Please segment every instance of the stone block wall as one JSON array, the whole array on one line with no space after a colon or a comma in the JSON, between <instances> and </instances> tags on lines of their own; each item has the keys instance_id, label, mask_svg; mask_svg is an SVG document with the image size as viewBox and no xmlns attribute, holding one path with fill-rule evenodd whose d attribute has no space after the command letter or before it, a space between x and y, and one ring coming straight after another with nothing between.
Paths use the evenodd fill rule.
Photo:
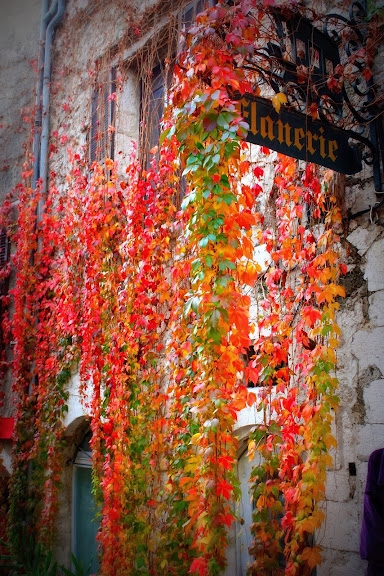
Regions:
<instances>
[{"instance_id":1,"label":"stone block wall","mask_svg":"<svg viewBox=\"0 0 384 576\"><path fill-rule=\"evenodd\" d=\"M342 245L349 272L344 280L347 296L340 304L338 320L342 333L338 359L339 392L341 404L335 419L335 434L338 444L334 454L334 465L328 474L327 499L324 505L326 522L317 536L317 543L324 548L324 559L317 576L362 576L366 565L359 557L359 537L368 458L373 449L384 447L384 218L383 212L370 216L369 212L347 222L348 211L353 214L370 207L377 201L370 169L364 168L362 173L346 179L344 195L346 223ZM66 187L65 174L68 168L67 146L86 155L88 149L93 76L95 72L95 62L125 35L128 11L136 10L138 15L150 2L67 0L66 17L56 36L53 54L51 117L51 131L57 133L56 141L59 148L49 167L57 172L59 185ZM0 149L0 202L17 182L23 157L22 146L27 136L19 111L34 104L35 75L29 61L37 57L40 14L40 0L15 0L7 5L7 11L0 5L0 83L3 95L0 101L0 135L3 139ZM139 125L139 95L137 82L133 73L125 81L118 95L116 126L116 156L123 176L133 140L137 140ZM59 523L60 559L67 562L70 552L71 472L69 463L64 474L64 489ZM75 377L67 421L68 426L87 411L76 400L77 385ZM257 422L254 410L240 415L238 435L245 438L248 428ZM240 549L235 546L230 549L230 576L244 574L245 562L235 563ZM266 168L266 189L269 184L273 170L270 163ZM382 59L377 59L375 65L381 79L383 68ZM245 472L246 464L241 464L242 487L246 490Z\"/></svg>"}]
</instances>

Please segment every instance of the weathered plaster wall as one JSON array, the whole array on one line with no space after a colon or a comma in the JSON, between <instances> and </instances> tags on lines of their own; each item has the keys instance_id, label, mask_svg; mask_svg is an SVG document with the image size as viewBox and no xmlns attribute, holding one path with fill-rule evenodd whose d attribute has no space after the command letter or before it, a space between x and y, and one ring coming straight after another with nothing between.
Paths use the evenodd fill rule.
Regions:
<instances>
[{"instance_id":1,"label":"weathered plaster wall","mask_svg":"<svg viewBox=\"0 0 384 576\"><path fill-rule=\"evenodd\" d=\"M346 300L342 301L338 319L342 332L341 346L338 355L339 362L338 375L340 382L339 392L341 403L336 419L336 436L338 444L334 468L328 478L326 511L327 517L323 535L319 541L327 550L323 566L319 572L319 576L357 576L363 573L366 563L359 559L359 537L363 506L363 495L366 479L368 458L373 450L384 447L384 414L382 409L384 394L384 362L383 358L384 340L384 299L383 236L383 215L371 222L368 214L350 223L349 230L346 240L346 249L349 254L349 272L345 280L348 296ZM372 185L367 183L362 189L372 204ZM357 190L352 187L351 191L357 202L362 203Z\"/></svg>"},{"instance_id":2,"label":"weathered plaster wall","mask_svg":"<svg viewBox=\"0 0 384 576\"><path fill-rule=\"evenodd\" d=\"M0 5L0 152L0 203L4 201L4 196L11 190L20 179L20 168L24 158L23 145L27 139L30 126L23 121L23 117L29 115L25 110L34 107L35 77L34 67L38 54L41 0L1 0Z\"/></svg>"},{"instance_id":3,"label":"weathered plaster wall","mask_svg":"<svg viewBox=\"0 0 384 576\"><path fill-rule=\"evenodd\" d=\"M1 0L0 5L0 206L6 197L20 180L21 167L25 157L23 146L27 141L30 133L30 125L24 121L35 104L35 82L34 61L37 57L39 44L40 16L41 0L15 0L11 1ZM13 412L13 405L10 393L10 373L4 377L4 382L0 383L0 387L6 394L3 405L0 409L0 416L11 417ZM9 473L11 466L11 461L10 457L11 441L0 442L0 461Z\"/></svg>"}]
</instances>

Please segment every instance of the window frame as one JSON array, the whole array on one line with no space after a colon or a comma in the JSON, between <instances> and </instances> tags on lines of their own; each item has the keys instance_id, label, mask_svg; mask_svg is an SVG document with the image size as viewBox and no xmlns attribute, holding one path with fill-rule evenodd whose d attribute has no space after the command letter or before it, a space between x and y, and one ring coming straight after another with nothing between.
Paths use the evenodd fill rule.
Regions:
<instances>
[{"instance_id":1,"label":"window frame","mask_svg":"<svg viewBox=\"0 0 384 576\"><path fill-rule=\"evenodd\" d=\"M114 160L115 152L115 135L114 130L116 115L116 102L113 95L117 90L117 70L116 66L109 64L97 73L97 80L94 85L91 97L90 110L89 143L89 160L91 165L95 162L99 162L103 163L107 157Z\"/></svg>"},{"instance_id":2,"label":"window frame","mask_svg":"<svg viewBox=\"0 0 384 576\"><path fill-rule=\"evenodd\" d=\"M177 15L178 27L177 33L172 50L172 55L168 64L164 62L169 52L169 47L159 50L159 54L154 60L150 73L152 78L151 85L146 95L143 85L143 81L140 79L140 100L139 121L140 127L139 146L139 150L143 165L148 168L150 164L150 151L158 145L161 132L161 121L168 97L168 92L171 85L173 65L182 46L180 42L182 35L186 33L193 25L198 14L208 8L215 5L215 0L194 0L173 12ZM161 87L157 84L154 90L154 85L160 77L162 84L162 95L163 107L152 106L152 102L161 98L153 98L153 93ZM143 47L137 49L137 53L147 45L151 45L154 41L156 37L160 39L162 30L166 35L167 24L166 20L158 32L154 33ZM149 136L144 140L142 133L142 127L151 125ZM154 126L150 118L152 107L156 109L156 125ZM144 117L145 111L149 113L146 119ZM158 135L157 138L152 137Z\"/></svg>"}]
</instances>

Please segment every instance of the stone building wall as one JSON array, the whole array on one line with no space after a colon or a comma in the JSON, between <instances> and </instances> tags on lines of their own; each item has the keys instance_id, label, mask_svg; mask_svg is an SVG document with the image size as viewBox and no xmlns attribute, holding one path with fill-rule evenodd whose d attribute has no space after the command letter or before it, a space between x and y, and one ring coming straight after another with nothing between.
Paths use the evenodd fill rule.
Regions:
<instances>
[{"instance_id":1,"label":"stone building wall","mask_svg":"<svg viewBox=\"0 0 384 576\"><path fill-rule=\"evenodd\" d=\"M0 200L1 204L6 194L19 182L21 166L24 159L23 146L28 138L30 130L30 124L25 119L31 116L35 101L34 97L36 80L35 69L37 64L39 40L41 0L15 0L11 2L1 1L0 6L0 84L1 88L0 107Z\"/></svg>"},{"instance_id":2,"label":"stone building wall","mask_svg":"<svg viewBox=\"0 0 384 576\"><path fill-rule=\"evenodd\" d=\"M377 201L370 169L365 168L361 173L346 179L343 197L345 221L342 245L349 271L344 280L347 296L340 304L338 319L342 333L338 359L339 394L342 402L335 419L335 434L338 446L334 453L334 465L328 475L325 525L317 535L317 543L324 548L324 562L318 570L318 576L362 576L366 563L359 558L359 537L368 458L373 449L384 447L384 267L383 251L384 247L383 213L368 213L348 220L348 216L366 209ZM59 185L66 187L65 175L68 168L67 147L87 156L89 144L91 104L96 60L101 58L127 34L128 12L139 14L152 2L67 0L65 19L56 36L53 53L53 69L51 87L51 133L58 150L51 158L50 168L56 172ZM0 151L0 199L16 184L22 158L22 144L27 136L20 122L19 109L33 105L34 75L29 63L37 55L40 4L38 0L14 0L5 19L0 18L1 55L0 84L5 87L0 105L0 121L4 144ZM59 532L57 555L61 562L69 563L71 543L71 495L73 444L87 412L78 395L78 377L72 377L69 410L65 423L70 448L65 456L64 488L58 522ZM124 173L132 141L138 138L140 111L137 79L132 69L126 75L118 93L116 120L116 158L120 163L120 173ZM245 575L246 531L250 518L249 510L244 512L245 528L235 527L229 553L230 567L227 571L228 576ZM255 410L247 410L240 415L236 433L245 440L249 429L256 421ZM250 465L243 459L238 469L244 491L247 485L246 478ZM382 63L376 59L376 69L382 79ZM270 184L271 170L267 169L266 190ZM120 59L111 53L110 58L117 64ZM126 47L135 50L131 39ZM383 43L377 49L381 55ZM7 162L11 168L2 169ZM0 5L0 17L4 8Z\"/></svg>"},{"instance_id":3,"label":"stone building wall","mask_svg":"<svg viewBox=\"0 0 384 576\"><path fill-rule=\"evenodd\" d=\"M384 303L383 223L383 210L369 212L369 208L378 204L383 197L384 187L378 195L374 188L371 169L365 166L360 173L345 179L345 187L343 212L345 220L342 241L348 272L343 281L347 297L341 301L338 320L341 330L341 340L338 355L338 368L340 407L335 419L335 434L338 444L334 459L334 468L328 474L325 510L327 518L318 542L325 548L324 562L318 571L319 576L342 576L363 574L367 563L359 558L359 541L368 459L373 450L384 447L384 414L382 401L384 396L384 365L383 361L384 341ZM373 63L374 79L377 86L378 104L382 107L380 103L384 70L381 56L383 52L383 19L379 15L371 23L375 38L375 58ZM352 217L364 211L363 215Z\"/></svg>"},{"instance_id":4,"label":"stone building wall","mask_svg":"<svg viewBox=\"0 0 384 576\"><path fill-rule=\"evenodd\" d=\"M26 145L30 137L31 123L35 103L36 69L39 49L40 16L41 0L15 0L11 2L0 1L0 206L5 198L19 182L23 163L26 157ZM6 394L0 406L0 417L11 417L13 413L13 404L11 396L11 376L8 371L0 385L0 389ZM0 438L0 474L10 472L10 456L11 444L10 440L2 441ZM17 195L13 202L17 204Z\"/></svg>"}]
</instances>

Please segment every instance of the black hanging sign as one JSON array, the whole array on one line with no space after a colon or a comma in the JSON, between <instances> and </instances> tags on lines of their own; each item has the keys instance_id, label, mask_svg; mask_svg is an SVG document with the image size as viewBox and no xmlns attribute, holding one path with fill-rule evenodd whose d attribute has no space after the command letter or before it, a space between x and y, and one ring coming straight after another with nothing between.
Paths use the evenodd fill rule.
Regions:
<instances>
[{"instance_id":1,"label":"black hanging sign","mask_svg":"<svg viewBox=\"0 0 384 576\"><path fill-rule=\"evenodd\" d=\"M274 109L271 101L263 98L251 95L246 95L240 100L242 115L249 126L247 141L270 148L276 151L298 159L319 164L341 173L350 174L358 173L362 168L361 157L356 147L350 141L357 138L354 132L341 129L320 120L314 120L309 116L292 109L281 106L279 113Z\"/></svg>"}]
</instances>

